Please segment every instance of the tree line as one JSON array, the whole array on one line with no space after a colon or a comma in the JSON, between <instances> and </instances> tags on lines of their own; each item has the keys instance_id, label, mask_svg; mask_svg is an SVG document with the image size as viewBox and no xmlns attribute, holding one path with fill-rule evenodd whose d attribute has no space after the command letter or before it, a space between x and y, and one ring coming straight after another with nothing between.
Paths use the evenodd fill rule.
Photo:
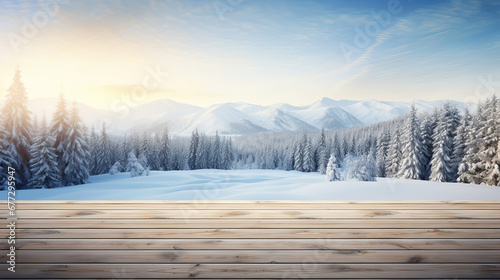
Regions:
<instances>
[{"instance_id":1,"label":"tree line","mask_svg":"<svg viewBox=\"0 0 500 280\"><path fill-rule=\"evenodd\" d=\"M8 167L16 168L16 185L17 189L42 188L49 188L82 184L87 183L90 176L108 173L130 172L132 176L148 175L151 170L180 170L214 168L219 169L230 169L234 159L231 139L217 135L210 136L194 131L189 147L187 138L172 139L166 127L159 133L135 133L121 137L112 137L108 134L104 122L100 131L96 131L94 127L89 130L80 118L76 102L69 108L62 92L57 102L56 109L49 124L44 116L39 122L28 109L28 96L21 78L21 71L17 69L1 112L0 127L0 189L5 187Z\"/></svg>"},{"instance_id":2,"label":"tree line","mask_svg":"<svg viewBox=\"0 0 500 280\"><path fill-rule=\"evenodd\" d=\"M159 132L132 133L121 137L109 136L104 123L99 131L93 127L89 130L80 118L76 104L70 107L61 94L57 102L56 110L48 123L44 116L41 120L33 119L27 107L28 97L18 68L1 112L0 129L0 183L5 184L6 171L9 166L16 168L17 188L46 188L82 184L86 183L91 175L124 172L130 172L131 176L147 175L152 170L237 169L270 169L293 170L304 172L318 172L337 179L340 175L331 168L343 169L346 179L372 180L375 176L383 177L495 185L500 185L499 102L495 95L477 105L473 113L466 109L462 112L449 102L431 112L419 113L414 104L408 114L386 122L334 131L306 132L265 132L234 137L210 136L195 130L190 137L171 137L166 126Z\"/></svg>"},{"instance_id":3,"label":"tree line","mask_svg":"<svg viewBox=\"0 0 500 280\"><path fill-rule=\"evenodd\" d=\"M371 180L372 176L395 178L480 184L500 186L500 114L498 98L493 95L476 106L473 113L467 108L461 111L454 104L446 103L432 112L419 112L414 104L407 115L388 121L365 126L333 131L322 131L316 134L303 132L300 136L289 134L264 133L260 135L244 136L237 140L238 157L235 165L240 168L273 168L306 172L319 172L325 175L329 157L333 156L333 164L342 168L347 177Z\"/></svg>"}]
</instances>

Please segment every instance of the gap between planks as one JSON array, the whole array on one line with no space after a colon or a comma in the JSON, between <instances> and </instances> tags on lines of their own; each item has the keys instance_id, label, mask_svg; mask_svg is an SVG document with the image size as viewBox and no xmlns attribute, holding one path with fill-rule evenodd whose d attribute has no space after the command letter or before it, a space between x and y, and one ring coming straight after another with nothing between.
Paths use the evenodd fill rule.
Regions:
<instances>
[{"instance_id":1,"label":"gap between planks","mask_svg":"<svg viewBox=\"0 0 500 280\"><path fill-rule=\"evenodd\" d=\"M57 203L53 204L32 202L26 203L21 201L16 203L17 209L26 210L32 210L55 209L59 210L68 209L78 210L82 209L109 210L116 209L120 210L135 209L154 210L159 209L163 210L172 209L215 210L231 210L235 209L244 210L270 209L285 210L312 210L316 209L329 210L366 209L371 210L384 209L391 210L412 209L427 210L450 209L460 209L483 210L493 209L500 210L500 203L471 203L449 204L429 203L423 204L407 203L409 204L397 203L373 204L327 203L300 203L296 204L292 203L257 203L253 204L249 203L207 203L203 202L197 203L146 203L142 202L132 203L102 203L96 202L76 203Z\"/></svg>"},{"instance_id":2,"label":"gap between planks","mask_svg":"<svg viewBox=\"0 0 500 280\"><path fill-rule=\"evenodd\" d=\"M500 239L376 239L322 239L318 238L310 239L198 239L172 239L167 239L17 239L16 243L19 249L36 250L56 249L61 250L95 250L104 249L115 250L119 249L132 250L156 249L193 250L322 250L326 249L349 250L475 250L500 250ZM0 249L8 249L8 244L0 243Z\"/></svg>"},{"instance_id":3,"label":"gap between planks","mask_svg":"<svg viewBox=\"0 0 500 280\"><path fill-rule=\"evenodd\" d=\"M70 218L48 219L41 218L37 219L17 219L16 227L20 229L35 229L66 228L121 228L125 229L142 228L159 228L163 229L186 228L214 228L215 225L221 228L260 228L264 229L279 228L296 228L319 229L348 228L421 228L500 228L500 219L484 219L480 220L472 219L414 219L410 220L390 219L300 219L293 220L287 219L258 220L260 219L76 219Z\"/></svg>"},{"instance_id":4,"label":"gap between planks","mask_svg":"<svg viewBox=\"0 0 500 280\"><path fill-rule=\"evenodd\" d=\"M216 279L231 278L282 278L282 279L307 277L312 278L341 279L364 278L380 279L403 278L410 275L414 278L457 278L457 275L461 278L494 279L500 277L500 265L490 264L323 264L308 265L300 264L174 264L20 264L16 267L22 274L11 275L14 274L7 271L7 264L0 264L0 278L30 277L39 278L51 278L56 277L67 278L77 275L84 278L116 278L116 273L121 271L129 278L138 278L146 275L150 278L168 279L172 277L193 279L200 278L212 278Z\"/></svg>"},{"instance_id":5,"label":"gap between planks","mask_svg":"<svg viewBox=\"0 0 500 280\"><path fill-rule=\"evenodd\" d=\"M333 249L303 250L215 250L81 250L24 250L17 250L16 256L24 264L32 263L55 264L63 263L67 264L74 263L129 263L146 264L150 263L189 264L203 263L208 264L236 263L243 264L279 264L302 263L307 260L313 260L317 264L327 263L334 264L351 263L377 263L381 264L428 263L432 264L443 263L450 263L491 264L500 263L500 250L494 250L378 250L337 250ZM0 262L5 263L8 259L7 255L8 251L0 251Z\"/></svg>"},{"instance_id":6,"label":"gap between planks","mask_svg":"<svg viewBox=\"0 0 500 280\"><path fill-rule=\"evenodd\" d=\"M191 238L195 239L212 238L243 238L266 239L297 238L360 238L432 238L441 238L445 239L456 238L470 238L495 239L500 237L500 229L266 229L170 229L166 230L162 229L56 229L19 229L16 233L16 238L84 238L89 239L112 238L149 238L153 239L160 238ZM0 229L0 238L7 238L9 233L9 229Z\"/></svg>"},{"instance_id":7,"label":"gap between planks","mask_svg":"<svg viewBox=\"0 0 500 280\"><path fill-rule=\"evenodd\" d=\"M104 219L109 218L113 219L124 218L155 219L194 219L198 218L239 219L329 219L336 218L351 219L362 218L385 219L421 219L425 218L434 219L500 219L500 210L470 210L466 209L436 210L355 210L251 210L198 210L194 209L146 210L101 210L86 209L82 210L16 210L16 217L23 219L49 218ZM8 218L9 214L5 212L0 214L0 218Z\"/></svg>"}]
</instances>

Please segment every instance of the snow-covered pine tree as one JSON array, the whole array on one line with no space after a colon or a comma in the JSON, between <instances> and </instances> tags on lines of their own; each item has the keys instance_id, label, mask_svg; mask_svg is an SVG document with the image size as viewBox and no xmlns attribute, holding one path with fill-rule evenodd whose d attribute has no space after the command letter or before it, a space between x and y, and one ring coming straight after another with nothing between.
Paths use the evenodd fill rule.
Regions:
<instances>
[{"instance_id":1,"label":"snow-covered pine tree","mask_svg":"<svg viewBox=\"0 0 500 280\"><path fill-rule=\"evenodd\" d=\"M97 175L98 173L98 165L97 160L99 155L98 154L99 148L98 150L99 144L99 139L95 131L94 125L93 127L92 125L89 140L89 149L90 155L89 164L90 168L89 171L90 175Z\"/></svg>"},{"instance_id":2,"label":"snow-covered pine tree","mask_svg":"<svg viewBox=\"0 0 500 280\"><path fill-rule=\"evenodd\" d=\"M342 145L339 139L338 133L335 133L333 137L332 144L331 143L330 153L334 155L338 162L340 162L342 161L344 157Z\"/></svg>"},{"instance_id":3,"label":"snow-covered pine tree","mask_svg":"<svg viewBox=\"0 0 500 280\"><path fill-rule=\"evenodd\" d=\"M209 168L209 159L210 143L208 137L203 133L201 133L199 138L198 145L197 150L196 148L197 153L196 158L196 169L204 169Z\"/></svg>"},{"instance_id":4,"label":"snow-covered pine tree","mask_svg":"<svg viewBox=\"0 0 500 280\"><path fill-rule=\"evenodd\" d=\"M86 168L87 178L90 176L90 171L89 173L90 167L90 161L91 159L89 141L90 137L89 136L89 130L87 126L80 120L81 129L83 141L82 143L84 144L83 148L85 152L85 155L83 159L85 170ZM112 153L116 153L115 151Z\"/></svg>"},{"instance_id":5,"label":"snow-covered pine tree","mask_svg":"<svg viewBox=\"0 0 500 280\"><path fill-rule=\"evenodd\" d=\"M368 154L357 156L349 154L346 159L346 167L345 176L347 180L371 181L375 181L375 177L373 177L373 173L376 169L375 162L374 158ZM369 159L370 156L373 159Z\"/></svg>"},{"instance_id":6,"label":"snow-covered pine tree","mask_svg":"<svg viewBox=\"0 0 500 280\"><path fill-rule=\"evenodd\" d=\"M145 130L140 137L139 149L138 151L139 155L142 154L143 154L147 157L150 152L151 144L151 140L149 135Z\"/></svg>"},{"instance_id":7,"label":"snow-covered pine tree","mask_svg":"<svg viewBox=\"0 0 500 280\"><path fill-rule=\"evenodd\" d=\"M159 147L160 151L159 152L159 156L160 168L163 170L169 170L171 169L170 154L171 153L170 146L170 141L168 127L165 126L162 131Z\"/></svg>"},{"instance_id":8,"label":"snow-covered pine tree","mask_svg":"<svg viewBox=\"0 0 500 280\"><path fill-rule=\"evenodd\" d=\"M103 122L101 132L98 141L98 146L97 169L97 174L107 174L113 163L112 154L111 148L112 150L111 141L106 130L106 124L107 123Z\"/></svg>"},{"instance_id":9,"label":"snow-covered pine tree","mask_svg":"<svg viewBox=\"0 0 500 280\"><path fill-rule=\"evenodd\" d=\"M390 138L388 132L385 130L381 132L381 133L377 139L376 165L377 167L377 175L380 177L386 177L386 163L388 154L389 142Z\"/></svg>"},{"instance_id":10,"label":"snow-covered pine tree","mask_svg":"<svg viewBox=\"0 0 500 280\"><path fill-rule=\"evenodd\" d=\"M181 170L183 169L183 165L181 164L180 155L180 154L177 148L175 147L170 151L172 152L171 157L171 165L170 165L172 170Z\"/></svg>"},{"instance_id":11,"label":"snow-covered pine tree","mask_svg":"<svg viewBox=\"0 0 500 280\"><path fill-rule=\"evenodd\" d=\"M127 137L127 135L125 135L119 145L118 152L118 159L121 163L123 168L124 167L125 167L127 163L128 157L128 153L132 152L131 143L130 137Z\"/></svg>"},{"instance_id":12,"label":"snow-covered pine tree","mask_svg":"<svg viewBox=\"0 0 500 280\"><path fill-rule=\"evenodd\" d=\"M276 147L273 147L271 157L271 164L270 168L273 169L275 169L279 167L280 165L280 158L277 150Z\"/></svg>"},{"instance_id":13,"label":"snow-covered pine tree","mask_svg":"<svg viewBox=\"0 0 500 280\"><path fill-rule=\"evenodd\" d=\"M303 153L304 155L303 164L303 168L302 168L304 172L313 172L315 168L314 167L313 156L312 151L313 153L312 146L310 138L309 140L306 134L304 134L305 138L303 140L304 149Z\"/></svg>"},{"instance_id":14,"label":"snow-covered pine tree","mask_svg":"<svg viewBox=\"0 0 500 280\"><path fill-rule=\"evenodd\" d=\"M431 174L429 179L432 181L444 182L448 182L449 175L451 177L452 170L451 163L448 156L451 152L451 141L446 135L446 130L442 130L441 120L438 126L438 130L435 135L433 157L431 163Z\"/></svg>"},{"instance_id":15,"label":"snow-covered pine tree","mask_svg":"<svg viewBox=\"0 0 500 280\"><path fill-rule=\"evenodd\" d=\"M317 170L321 175L326 174L327 157L326 144L326 140L325 131L323 127L321 131L317 146L316 155L316 161L318 166Z\"/></svg>"},{"instance_id":16,"label":"snow-covered pine tree","mask_svg":"<svg viewBox=\"0 0 500 280\"><path fill-rule=\"evenodd\" d=\"M358 135L357 138L361 140L359 142L358 144L356 154L359 155L363 155L369 153L372 145L374 141L372 141L372 137L367 135Z\"/></svg>"},{"instance_id":17,"label":"snow-covered pine tree","mask_svg":"<svg viewBox=\"0 0 500 280\"><path fill-rule=\"evenodd\" d=\"M225 145L226 152L226 156L225 160L226 164L226 169L232 169L233 167L233 163L235 159L233 148L232 139L230 136L229 138L226 142L226 147Z\"/></svg>"},{"instance_id":18,"label":"snow-covered pine tree","mask_svg":"<svg viewBox=\"0 0 500 280\"><path fill-rule=\"evenodd\" d=\"M399 127L395 127L391 137L388 149L388 153L386 165L386 176L392 178L397 178L399 171L400 162L402 155L400 137L400 132Z\"/></svg>"},{"instance_id":19,"label":"snow-covered pine tree","mask_svg":"<svg viewBox=\"0 0 500 280\"><path fill-rule=\"evenodd\" d=\"M134 132L134 133L131 134L130 139L130 150L133 152L136 157L138 157L141 152L141 148L142 146L141 142L141 138L139 134ZM128 159L128 154L127 157Z\"/></svg>"},{"instance_id":20,"label":"snow-covered pine tree","mask_svg":"<svg viewBox=\"0 0 500 280\"><path fill-rule=\"evenodd\" d=\"M161 137L159 133L155 133L155 134L152 140L149 158L151 169L152 170L164 170L161 166L160 160L161 142Z\"/></svg>"},{"instance_id":21,"label":"snow-covered pine tree","mask_svg":"<svg viewBox=\"0 0 500 280\"><path fill-rule=\"evenodd\" d=\"M66 186L82 184L87 183L89 176L88 168L89 148L86 140L83 124L80 118L77 106L75 102L71 111L71 116L69 122L69 127L64 147L65 151L63 160L65 165L63 183Z\"/></svg>"},{"instance_id":22,"label":"snow-covered pine tree","mask_svg":"<svg viewBox=\"0 0 500 280\"><path fill-rule=\"evenodd\" d=\"M220 137L218 133L218 131L216 131L212 152L212 164L211 168L216 169L222 169L222 157L221 144Z\"/></svg>"},{"instance_id":23,"label":"snow-covered pine tree","mask_svg":"<svg viewBox=\"0 0 500 280\"><path fill-rule=\"evenodd\" d=\"M349 153L345 158L345 165L344 176L345 180L348 180L357 179L357 173L360 172L360 168L359 159L358 157L354 155Z\"/></svg>"},{"instance_id":24,"label":"snow-covered pine tree","mask_svg":"<svg viewBox=\"0 0 500 280\"><path fill-rule=\"evenodd\" d=\"M257 158L258 158L258 168L261 169L266 169L268 168L267 163L267 159L268 151L265 149L270 149L267 147L262 151L260 151L260 153Z\"/></svg>"},{"instance_id":25,"label":"snow-covered pine tree","mask_svg":"<svg viewBox=\"0 0 500 280\"><path fill-rule=\"evenodd\" d=\"M56 150L57 159L58 163L58 167L61 173L61 179L64 184L65 176L64 171L66 167L64 160L66 152L65 148L68 137L69 123L69 114L66 105L66 101L62 92L61 92L57 103L55 112L53 113L50 133L55 137L54 147Z\"/></svg>"},{"instance_id":26,"label":"snow-covered pine tree","mask_svg":"<svg viewBox=\"0 0 500 280\"><path fill-rule=\"evenodd\" d=\"M347 157L349 153L349 144L347 140L347 136L345 133L342 138L341 153L341 158L347 162Z\"/></svg>"},{"instance_id":27,"label":"snow-covered pine tree","mask_svg":"<svg viewBox=\"0 0 500 280\"><path fill-rule=\"evenodd\" d=\"M465 159L467 157L464 157L464 160L461 162L458 168L458 174L457 182L460 183L469 183L467 178L469 169L470 168L468 163Z\"/></svg>"},{"instance_id":28,"label":"snow-covered pine tree","mask_svg":"<svg viewBox=\"0 0 500 280\"><path fill-rule=\"evenodd\" d=\"M113 163L121 160L122 151L121 150L121 143L117 141L113 141L113 139L111 139L111 154L110 152L111 158L111 162ZM86 135L87 139L87 143L89 143L88 131L87 127L84 126L85 130L86 130L84 134ZM90 156L89 158L89 163L90 161Z\"/></svg>"},{"instance_id":29,"label":"snow-covered pine tree","mask_svg":"<svg viewBox=\"0 0 500 280\"><path fill-rule=\"evenodd\" d=\"M142 155L143 153L146 158L148 163L148 167L151 169L154 169L154 161L153 157L154 149L154 138L152 134L145 131L144 131L142 135L141 144L142 145L141 149L141 153Z\"/></svg>"},{"instance_id":30,"label":"snow-covered pine tree","mask_svg":"<svg viewBox=\"0 0 500 280\"><path fill-rule=\"evenodd\" d=\"M112 175L117 174L117 173L121 172L122 168L120 163L118 160L111 168L109 171L109 174Z\"/></svg>"},{"instance_id":31,"label":"snow-covered pine tree","mask_svg":"<svg viewBox=\"0 0 500 280\"><path fill-rule=\"evenodd\" d=\"M348 143L348 153L352 154L353 155L358 155L358 148L359 148L356 137L354 134L355 133L352 133L350 139L350 141Z\"/></svg>"},{"instance_id":32,"label":"snow-covered pine tree","mask_svg":"<svg viewBox=\"0 0 500 280\"><path fill-rule=\"evenodd\" d=\"M224 137L222 138L221 139L221 169L229 169L230 163L229 157L230 159L228 144L228 140Z\"/></svg>"},{"instance_id":33,"label":"snow-covered pine tree","mask_svg":"<svg viewBox=\"0 0 500 280\"><path fill-rule=\"evenodd\" d=\"M430 175L431 171L431 163L433 151L433 137L436 126L439 113L436 108L432 114L424 114L422 119L421 128L422 150L422 160L423 172L421 178L423 180L429 180Z\"/></svg>"},{"instance_id":34,"label":"snow-covered pine tree","mask_svg":"<svg viewBox=\"0 0 500 280\"><path fill-rule=\"evenodd\" d=\"M449 103L445 103L441 110L440 115L434 136L433 153L433 157L431 163L431 171L430 180L441 182L451 182L455 176L452 169L452 161L451 161L453 149L453 140L455 137L459 121L459 114L457 108Z\"/></svg>"},{"instance_id":35,"label":"snow-covered pine tree","mask_svg":"<svg viewBox=\"0 0 500 280\"><path fill-rule=\"evenodd\" d=\"M7 143L6 148L7 154L10 158L5 161L16 170L16 187L19 189L27 188L31 174L29 166L30 156L30 150L32 138L31 134L32 128L31 113L28 109L28 98L26 90L21 78L21 74L19 68L17 68L12 83L9 87L4 106L2 110L4 135Z\"/></svg>"},{"instance_id":36,"label":"snow-covered pine tree","mask_svg":"<svg viewBox=\"0 0 500 280\"><path fill-rule=\"evenodd\" d=\"M158 152L155 146L156 146L155 140L150 136L152 135L145 131L142 135L139 156L138 160L143 166L148 174L149 170L157 170L160 168L158 167L159 163ZM141 155L145 157L145 162L143 158L141 161ZM144 164L147 162L147 165Z\"/></svg>"},{"instance_id":37,"label":"snow-covered pine tree","mask_svg":"<svg viewBox=\"0 0 500 280\"><path fill-rule=\"evenodd\" d=\"M8 145L6 132L3 126L3 119L0 118L0 190L4 188L4 183L8 182L7 181L6 178L8 177L7 174L8 166L11 166L10 162L13 158L8 149ZM0 116L1 118L1 113Z\"/></svg>"},{"instance_id":38,"label":"snow-covered pine tree","mask_svg":"<svg viewBox=\"0 0 500 280\"><path fill-rule=\"evenodd\" d=\"M131 177L134 177L141 176L145 175L145 170L143 166L138 162L138 160L133 152L130 152L128 156L127 164L126 169L127 172L130 172Z\"/></svg>"},{"instance_id":39,"label":"snow-covered pine tree","mask_svg":"<svg viewBox=\"0 0 500 280\"><path fill-rule=\"evenodd\" d=\"M486 123L484 112L484 103L480 103L477 105L477 109L472 119L472 123L470 127L470 132L467 140L465 156L459 167L459 174L457 181L463 183L481 184L484 181L481 175L485 168L484 164L480 158L481 150L483 146L484 136L481 134L487 132L483 128Z\"/></svg>"},{"instance_id":40,"label":"snow-covered pine tree","mask_svg":"<svg viewBox=\"0 0 500 280\"><path fill-rule=\"evenodd\" d=\"M494 186L499 184L497 172L499 168L497 162L496 157L498 144L500 136L500 125L498 108L499 104L498 98L494 95L486 101L485 111L483 111L486 121L485 125L481 128L485 130L480 134L484 135L482 149L480 153L480 157L484 164L485 169L480 175L483 179L483 183Z\"/></svg>"},{"instance_id":41,"label":"snow-covered pine tree","mask_svg":"<svg viewBox=\"0 0 500 280\"><path fill-rule=\"evenodd\" d=\"M458 180L459 174L465 172L465 168L467 168L467 164L462 166L462 171L459 171L459 168L463 161L464 160L467 148L467 143L470 136L470 132L472 120L472 117L468 109L469 108L465 108L463 116L460 125L457 129L457 133L454 139L454 149L452 155L452 172L455 176L454 181Z\"/></svg>"},{"instance_id":42,"label":"snow-covered pine tree","mask_svg":"<svg viewBox=\"0 0 500 280\"><path fill-rule=\"evenodd\" d=\"M283 152L283 158L282 169L288 171L292 170L293 168L293 149L287 146L286 146L284 151Z\"/></svg>"},{"instance_id":43,"label":"snow-covered pine tree","mask_svg":"<svg viewBox=\"0 0 500 280\"><path fill-rule=\"evenodd\" d=\"M410 112L406 117L404 122L403 133L401 138L402 148L402 159L398 176L399 178L408 179L420 179L423 175L423 169L422 146L419 122L416 109L415 104L412 104Z\"/></svg>"},{"instance_id":44,"label":"snow-covered pine tree","mask_svg":"<svg viewBox=\"0 0 500 280\"><path fill-rule=\"evenodd\" d=\"M305 171L303 170L304 164L304 148L303 143L300 139L299 141L297 141L294 151L294 170L299 171Z\"/></svg>"},{"instance_id":45,"label":"snow-covered pine tree","mask_svg":"<svg viewBox=\"0 0 500 280\"><path fill-rule=\"evenodd\" d=\"M375 157L371 154L369 152L369 154L362 155L363 161L365 164L366 172L363 177L362 181L376 181L376 166Z\"/></svg>"},{"instance_id":46,"label":"snow-covered pine tree","mask_svg":"<svg viewBox=\"0 0 500 280\"><path fill-rule=\"evenodd\" d=\"M31 156L30 163L30 167L32 175L29 185L30 188L52 188L61 186L60 172L58 168L57 157L53 146L55 140L48 130L45 118L43 116L39 129L39 131L35 137L30 150Z\"/></svg>"},{"instance_id":47,"label":"snow-covered pine tree","mask_svg":"<svg viewBox=\"0 0 500 280\"><path fill-rule=\"evenodd\" d=\"M148 159L143 151L139 156L138 159L137 158L139 164L146 170L150 168L150 165Z\"/></svg>"},{"instance_id":48,"label":"snow-covered pine tree","mask_svg":"<svg viewBox=\"0 0 500 280\"><path fill-rule=\"evenodd\" d=\"M332 154L330 157L328 162L326 171L327 181L340 181L341 178L339 170L339 165L338 167L337 161L334 155Z\"/></svg>"},{"instance_id":49,"label":"snow-covered pine tree","mask_svg":"<svg viewBox=\"0 0 500 280\"><path fill-rule=\"evenodd\" d=\"M143 175L148 176L149 176L151 169L151 164L148 159L148 157L144 154L146 153L141 153L139 156L138 161L141 165L142 166L144 167L144 171Z\"/></svg>"},{"instance_id":50,"label":"snow-covered pine tree","mask_svg":"<svg viewBox=\"0 0 500 280\"><path fill-rule=\"evenodd\" d=\"M492 160L492 166L490 170L486 179L486 184L490 185L499 186L500 186L500 141L497 141L497 148L494 156Z\"/></svg>"},{"instance_id":51,"label":"snow-covered pine tree","mask_svg":"<svg viewBox=\"0 0 500 280\"><path fill-rule=\"evenodd\" d=\"M206 144L205 156L207 160L206 161L206 168L210 169L213 168L214 164L214 151L213 146L215 138L210 136L206 136Z\"/></svg>"},{"instance_id":52,"label":"snow-covered pine tree","mask_svg":"<svg viewBox=\"0 0 500 280\"><path fill-rule=\"evenodd\" d=\"M197 130L196 130L192 132L190 146L189 145L188 165L189 169L192 170L197 169L197 156L198 152L197 150L199 143L199 135Z\"/></svg>"},{"instance_id":53,"label":"snow-covered pine tree","mask_svg":"<svg viewBox=\"0 0 500 280\"><path fill-rule=\"evenodd\" d=\"M366 155L366 165L369 181L375 181L378 174L377 166L376 161L376 155L377 151L376 146L376 142L372 142L369 152Z\"/></svg>"}]
</instances>

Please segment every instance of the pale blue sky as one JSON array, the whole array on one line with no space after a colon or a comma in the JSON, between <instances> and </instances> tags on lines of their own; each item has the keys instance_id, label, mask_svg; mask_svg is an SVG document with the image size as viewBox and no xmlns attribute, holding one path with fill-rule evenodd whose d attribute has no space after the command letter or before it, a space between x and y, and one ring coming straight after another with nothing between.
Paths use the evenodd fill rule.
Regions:
<instances>
[{"instance_id":1,"label":"pale blue sky","mask_svg":"<svg viewBox=\"0 0 500 280\"><path fill-rule=\"evenodd\" d=\"M377 99L381 100L442 99L462 100L473 95L481 77L491 75L500 82L500 1L463 1L371 0L359 1L279 0L105 1L85 1L69 0L45 10L37 1L5 1L0 2L0 64L0 87L5 91L11 80L15 65L20 64L31 97L55 97L61 86L79 101L104 108L115 98L126 98L151 75L147 69L159 69L170 74L161 77L155 87L145 90L146 97L132 102L144 102L158 98L168 98L203 106L223 102L248 102L266 105L283 102L299 105L309 104L322 97L337 99ZM38 14L40 23L34 34L22 35L28 26ZM383 27L372 14L381 14L390 14ZM354 43L360 31L368 42ZM345 56L345 48L352 51L352 55Z\"/></svg>"}]
</instances>

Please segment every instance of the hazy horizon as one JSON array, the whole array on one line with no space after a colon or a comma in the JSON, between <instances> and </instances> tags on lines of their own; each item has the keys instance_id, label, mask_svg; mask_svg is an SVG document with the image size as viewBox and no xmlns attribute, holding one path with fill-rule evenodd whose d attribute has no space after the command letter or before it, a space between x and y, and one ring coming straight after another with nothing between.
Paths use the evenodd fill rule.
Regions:
<instances>
[{"instance_id":1,"label":"hazy horizon","mask_svg":"<svg viewBox=\"0 0 500 280\"><path fill-rule=\"evenodd\" d=\"M200 105L192 104L186 101L179 101L174 99L168 98L161 98L129 106L130 108L160 101L172 101L177 103L189 105L198 107L203 108L208 108L212 106L220 105L225 104L246 104L255 105L259 106L266 107L283 104L287 104L296 107L306 107L320 101L324 98L330 99L334 101L345 101L360 102L374 100L374 101L392 103L408 103L421 101L424 102L438 102L443 101L460 102L464 102L464 101L453 99L442 99L430 100L420 99L398 100L381 100L369 98L360 100L344 98L340 99L334 99L326 96L319 99L311 100L310 102L298 105L292 104L285 101L281 102L274 103L266 105L253 103L242 101L231 101L220 103L207 103L201 106ZM85 99L81 100L69 98L67 94L64 94L66 103L70 106L74 101L96 109L109 110L113 110L107 106L96 106L93 104L85 102ZM60 96L30 98L28 91L29 101L46 100L53 100L55 103ZM0 104L3 104L4 98L0 99Z\"/></svg>"}]
</instances>

